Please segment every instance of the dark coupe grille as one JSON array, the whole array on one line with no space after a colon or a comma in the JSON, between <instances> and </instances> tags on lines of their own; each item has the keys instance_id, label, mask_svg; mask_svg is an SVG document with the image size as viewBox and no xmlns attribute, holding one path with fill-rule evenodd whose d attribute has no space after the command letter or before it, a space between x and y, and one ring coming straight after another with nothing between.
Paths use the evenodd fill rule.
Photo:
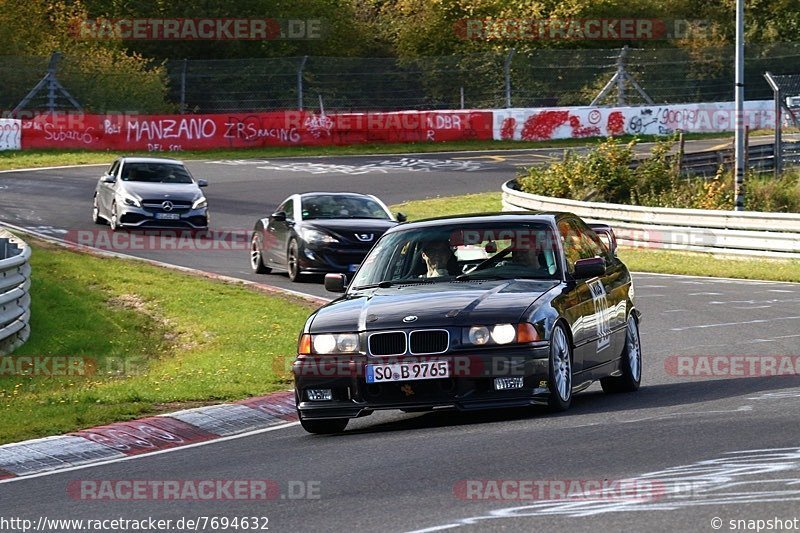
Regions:
<instances>
[{"instance_id":1,"label":"dark coupe grille","mask_svg":"<svg viewBox=\"0 0 800 533\"><path fill-rule=\"evenodd\" d=\"M432 354L445 352L448 348L449 336L447 331L443 330L431 330L429 331L415 331L410 333L410 352L413 354Z\"/></svg>"},{"instance_id":2,"label":"dark coupe grille","mask_svg":"<svg viewBox=\"0 0 800 533\"><path fill-rule=\"evenodd\" d=\"M369 337L369 347L371 355L378 355L382 356L391 355L401 355L405 353L406 349L406 338L404 332L392 332L388 333L380 333L374 334Z\"/></svg>"}]
</instances>

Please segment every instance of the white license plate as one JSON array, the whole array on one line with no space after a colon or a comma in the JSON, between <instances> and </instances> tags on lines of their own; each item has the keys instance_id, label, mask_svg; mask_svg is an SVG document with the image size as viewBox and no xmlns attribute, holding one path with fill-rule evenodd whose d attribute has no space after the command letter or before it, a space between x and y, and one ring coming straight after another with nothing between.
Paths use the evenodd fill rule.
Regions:
<instances>
[{"instance_id":1,"label":"white license plate","mask_svg":"<svg viewBox=\"0 0 800 533\"><path fill-rule=\"evenodd\" d=\"M354 272L358 270L359 266L359 264L353 264L349 265L349 270L350 272Z\"/></svg>"},{"instance_id":2,"label":"white license plate","mask_svg":"<svg viewBox=\"0 0 800 533\"><path fill-rule=\"evenodd\" d=\"M366 366L366 379L367 383L374 383L432 379L446 378L450 376L449 371L449 364L445 361L433 361L429 362L407 363L377 364L370 364Z\"/></svg>"},{"instance_id":3,"label":"white license plate","mask_svg":"<svg viewBox=\"0 0 800 533\"><path fill-rule=\"evenodd\" d=\"M156 219L173 220L179 220L180 218L180 214L176 213L156 213L155 216Z\"/></svg>"}]
</instances>

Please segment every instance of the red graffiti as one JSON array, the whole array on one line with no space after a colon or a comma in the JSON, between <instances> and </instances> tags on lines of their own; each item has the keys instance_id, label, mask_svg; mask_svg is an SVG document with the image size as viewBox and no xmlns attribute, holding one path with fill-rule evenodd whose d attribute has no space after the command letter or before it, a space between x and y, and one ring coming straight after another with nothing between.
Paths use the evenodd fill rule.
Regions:
<instances>
[{"instance_id":1,"label":"red graffiti","mask_svg":"<svg viewBox=\"0 0 800 533\"><path fill-rule=\"evenodd\" d=\"M521 133L522 140L547 140L551 139L556 129L569 121L569 111L544 111L537 114L532 115L526 120Z\"/></svg>"},{"instance_id":2,"label":"red graffiti","mask_svg":"<svg viewBox=\"0 0 800 533\"><path fill-rule=\"evenodd\" d=\"M516 121L513 117L509 117L504 119L501 128L501 140L513 140L514 133L516 126Z\"/></svg>"},{"instance_id":3,"label":"red graffiti","mask_svg":"<svg viewBox=\"0 0 800 533\"><path fill-rule=\"evenodd\" d=\"M609 135L620 135L624 133L624 126L625 120L621 111L615 111L609 114L606 128Z\"/></svg>"},{"instance_id":4,"label":"red graffiti","mask_svg":"<svg viewBox=\"0 0 800 533\"><path fill-rule=\"evenodd\" d=\"M572 138L580 138L592 136L598 136L600 132L599 128L595 126L589 126L585 127L581 125L580 117L572 115L569 120L572 131Z\"/></svg>"}]
</instances>

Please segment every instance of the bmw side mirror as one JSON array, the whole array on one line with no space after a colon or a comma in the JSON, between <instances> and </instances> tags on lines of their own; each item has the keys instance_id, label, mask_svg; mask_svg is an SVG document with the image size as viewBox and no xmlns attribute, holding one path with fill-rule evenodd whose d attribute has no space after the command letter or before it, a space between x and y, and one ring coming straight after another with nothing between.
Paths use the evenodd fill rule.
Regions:
<instances>
[{"instance_id":1,"label":"bmw side mirror","mask_svg":"<svg viewBox=\"0 0 800 533\"><path fill-rule=\"evenodd\" d=\"M207 187L208 185L208 181L203 179L198 179L197 182L198 187Z\"/></svg>"},{"instance_id":2,"label":"bmw side mirror","mask_svg":"<svg viewBox=\"0 0 800 533\"><path fill-rule=\"evenodd\" d=\"M576 261L574 267L574 277L577 279L588 279L604 275L606 271L606 266L605 259L598 257L582 259Z\"/></svg>"},{"instance_id":3,"label":"bmw side mirror","mask_svg":"<svg viewBox=\"0 0 800 533\"><path fill-rule=\"evenodd\" d=\"M337 293L341 293L345 292L346 286L345 284L346 280L345 274L329 273L325 275L324 282L324 286L327 291Z\"/></svg>"},{"instance_id":4,"label":"bmw side mirror","mask_svg":"<svg viewBox=\"0 0 800 533\"><path fill-rule=\"evenodd\" d=\"M116 178L112 175L105 174L101 179L102 182L111 184L116 182Z\"/></svg>"},{"instance_id":5,"label":"bmw side mirror","mask_svg":"<svg viewBox=\"0 0 800 533\"><path fill-rule=\"evenodd\" d=\"M407 221L407 217L404 213L400 212L397 212L396 215L396 220L401 223Z\"/></svg>"},{"instance_id":6,"label":"bmw side mirror","mask_svg":"<svg viewBox=\"0 0 800 533\"><path fill-rule=\"evenodd\" d=\"M277 221L286 221L286 213L283 211L279 211L274 213L271 215L272 220Z\"/></svg>"}]
</instances>

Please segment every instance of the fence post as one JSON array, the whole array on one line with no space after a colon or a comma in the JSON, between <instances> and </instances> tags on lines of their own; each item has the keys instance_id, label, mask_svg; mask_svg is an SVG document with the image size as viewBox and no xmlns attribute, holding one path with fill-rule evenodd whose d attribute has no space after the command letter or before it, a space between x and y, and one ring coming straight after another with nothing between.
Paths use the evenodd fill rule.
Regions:
<instances>
[{"instance_id":1,"label":"fence post","mask_svg":"<svg viewBox=\"0 0 800 533\"><path fill-rule=\"evenodd\" d=\"M625 91L625 81L627 73L626 74L625 62L628 51L628 45L624 45L617 59L617 77L616 81L617 87L617 106L624 106L626 102Z\"/></svg>"},{"instance_id":2,"label":"fence post","mask_svg":"<svg viewBox=\"0 0 800 533\"><path fill-rule=\"evenodd\" d=\"M303 111L303 71L308 57L307 55L302 58L299 64L297 72L297 83L298 107L298 111Z\"/></svg>"},{"instance_id":3,"label":"fence post","mask_svg":"<svg viewBox=\"0 0 800 533\"><path fill-rule=\"evenodd\" d=\"M773 169L775 178L780 177L782 166L782 123L781 119L782 113L782 104L781 100L782 96L781 88L770 72L765 72L764 76L773 91L774 97L775 127L774 132Z\"/></svg>"},{"instance_id":4,"label":"fence post","mask_svg":"<svg viewBox=\"0 0 800 533\"><path fill-rule=\"evenodd\" d=\"M188 64L188 59L185 58L182 63L181 72L180 98L180 114L185 114L186 104L186 80Z\"/></svg>"},{"instance_id":5,"label":"fence post","mask_svg":"<svg viewBox=\"0 0 800 533\"><path fill-rule=\"evenodd\" d=\"M460 88L460 109L465 109L465 103L464 88L462 85Z\"/></svg>"},{"instance_id":6,"label":"fence post","mask_svg":"<svg viewBox=\"0 0 800 533\"><path fill-rule=\"evenodd\" d=\"M510 69L511 65L511 61L515 53L515 48L511 48L505 59L504 70L505 87L506 103L505 107L508 108L512 107L511 84Z\"/></svg>"}]
</instances>

